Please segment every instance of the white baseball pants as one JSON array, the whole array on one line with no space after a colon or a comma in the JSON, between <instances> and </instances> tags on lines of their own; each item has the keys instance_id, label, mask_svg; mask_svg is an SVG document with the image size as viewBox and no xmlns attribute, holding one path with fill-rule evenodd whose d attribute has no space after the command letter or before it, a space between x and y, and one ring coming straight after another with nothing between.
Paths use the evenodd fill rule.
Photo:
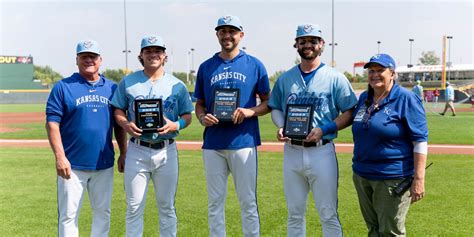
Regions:
<instances>
[{"instance_id":1,"label":"white baseball pants","mask_svg":"<svg viewBox=\"0 0 474 237\"><path fill-rule=\"evenodd\" d=\"M227 180L229 173L232 173L236 192L240 204L242 225L243 234L247 237L260 235L260 225L256 194L257 176L257 151L255 147L250 148L245 148L234 150L213 150L203 149L203 158L206 174L208 197L208 220L211 237L226 237L225 224L225 203L227 191Z\"/></svg>"},{"instance_id":2,"label":"white baseball pants","mask_svg":"<svg viewBox=\"0 0 474 237\"><path fill-rule=\"evenodd\" d=\"M110 225L110 209L113 186L113 167L107 169L95 171L71 170L71 179L65 179L59 176L57 179L58 205L58 236L62 237L79 236L78 221L84 193L87 190L93 213L93 219L91 232L90 236L95 237L99 237L108 236Z\"/></svg>"},{"instance_id":3,"label":"white baseball pants","mask_svg":"<svg viewBox=\"0 0 474 237\"><path fill-rule=\"evenodd\" d=\"M131 237L138 237L143 235L143 218L146 201L146 195L149 181L152 180L155 191L155 197L159 213L160 232L160 236L176 236L177 232L177 219L174 205L178 179L178 157L176 143L168 144L162 149L153 149L129 142L125 163L124 176L124 183L126 194L127 205L126 220L126 236Z\"/></svg>"},{"instance_id":4,"label":"white baseball pants","mask_svg":"<svg viewBox=\"0 0 474 237\"><path fill-rule=\"evenodd\" d=\"M284 163L283 167L284 173L284 189L288 211L287 236L294 237L306 236L306 224L305 217L308 193L312 191L314 199L315 205L318 211L322 228L323 236L329 236L331 237L342 236L342 230L337 211L338 199L337 193L338 183L338 165L333 142L317 147L306 147L285 143L284 148Z\"/></svg>"}]
</instances>

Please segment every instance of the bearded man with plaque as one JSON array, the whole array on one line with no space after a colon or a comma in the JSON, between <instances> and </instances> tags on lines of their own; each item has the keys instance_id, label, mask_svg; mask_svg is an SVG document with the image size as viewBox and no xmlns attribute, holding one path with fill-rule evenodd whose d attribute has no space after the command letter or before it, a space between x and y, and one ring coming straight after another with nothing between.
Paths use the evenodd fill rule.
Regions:
<instances>
[{"instance_id":1,"label":"bearded man with plaque","mask_svg":"<svg viewBox=\"0 0 474 237\"><path fill-rule=\"evenodd\" d=\"M288 104L286 110L284 127L283 134L287 137L293 139L298 139L302 140L306 138L312 129L312 124L313 106L308 104L302 105Z\"/></svg>"}]
</instances>

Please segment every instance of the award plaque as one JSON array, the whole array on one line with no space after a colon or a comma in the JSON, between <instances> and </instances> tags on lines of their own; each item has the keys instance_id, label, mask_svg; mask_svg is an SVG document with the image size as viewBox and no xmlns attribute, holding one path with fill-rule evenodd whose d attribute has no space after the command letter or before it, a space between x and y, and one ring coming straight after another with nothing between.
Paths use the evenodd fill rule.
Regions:
<instances>
[{"instance_id":1,"label":"award plaque","mask_svg":"<svg viewBox=\"0 0 474 237\"><path fill-rule=\"evenodd\" d=\"M213 115L221 121L232 121L232 116L234 112L239 106L239 89L216 89L214 98Z\"/></svg>"},{"instance_id":2,"label":"award plaque","mask_svg":"<svg viewBox=\"0 0 474 237\"><path fill-rule=\"evenodd\" d=\"M156 132L157 128L163 127L163 110L162 99L140 99L134 101L135 115L135 122L137 127L143 130L144 133L151 132Z\"/></svg>"},{"instance_id":3,"label":"award plaque","mask_svg":"<svg viewBox=\"0 0 474 237\"><path fill-rule=\"evenodd\" d=\"M286 110L284 127L283 134L285 136L294 139L305 139L310 132L312 128L313 106L308 104L300 105L302 104L288 104Z\"/></svg>"}]
</instances>

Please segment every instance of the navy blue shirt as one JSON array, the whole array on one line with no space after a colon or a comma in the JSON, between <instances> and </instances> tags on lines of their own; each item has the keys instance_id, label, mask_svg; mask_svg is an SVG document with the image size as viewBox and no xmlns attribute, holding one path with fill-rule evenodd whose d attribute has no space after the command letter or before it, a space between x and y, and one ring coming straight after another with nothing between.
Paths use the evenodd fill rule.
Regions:
<instances>
[{"instance_id":1,"label":"navy blue shirt","mask_svg":"<svg viewBox=\"0 0 474 237\"><path fill-rule=\"evenodd\" d=\"M71 77L59 81L53 88L49 96L46 107L46 118L47 122L55 122L59 123L61 137L65 154L71 165L71 169L86 170L99 170L109 168L114 165L114 148L112 142L112 134L114 121L113 116L113 109L109 103L116 88L115 83L107 79L101 75L98 83L92 85L78 73L74 73Z\"/></svg>"},{"instance_id":2,"label":"navy blue shirt","mask_svg":"<svg viewBox=\"0 0 474 237\"><path fill-rule=\"evenodd\" d=\"M211 58L201 64L198 71L194 95L198 99L203 99L208 113L213 112L214 97L214 93L216 89L228 88L240 90L239 107L244 108L256 107L256 94L270 94L269 80L267 72L263 64L256 58L247 54L242 50L236 57L227 61L222 59L217 53ZM259 146L261 143L259 131L258 118L255 116L250 118L246 118L241 124L234 124L231 122L219 122L219 124L205 128L203 149L236 149Z\"/></svg>"},{"instance_id":3,"label":"navy blue shirt","mask_svg":"<svg viewBox=\"0 0 474 237\"><path fill-rule=\"evenodd\" d=\"M424 142L428 140L428 131L425 112L420 98L410 91L401 87L395 83L387 97L380 103L379 108L373 111L368 120L364 119L366 115L368 107L364 104L368 96L367 91L361 94L358 104L353 113L353 123L352 127L354 146L353 171L360 176L371 180L394 179L410 176L414 174L414 161L413 142Z\"/></svg>"}]
</instances>

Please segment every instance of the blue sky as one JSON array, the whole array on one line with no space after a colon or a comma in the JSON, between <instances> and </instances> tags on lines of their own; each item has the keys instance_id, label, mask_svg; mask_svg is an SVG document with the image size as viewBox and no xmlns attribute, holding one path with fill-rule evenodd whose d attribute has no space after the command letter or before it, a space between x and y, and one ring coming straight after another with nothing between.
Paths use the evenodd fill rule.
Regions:
<instances>
[{"instance_id":1,"label":"blue sky","mask_svg":"<svg viewBox=\"0 0 474 237\"><path fill-rule=\"evenodd\" d=\"M301 1L190 1L149 1L127 0L127 30L128 48L132 51L129 55L129 68L133 70L139 69L140 65L137 58L141 38L146 35L155 34L162 36L167 43L170 59L166 66L168 71L186 71L188 67L188 51L194 47L194 69L198 68L199 64L219 50L214 29L218 17L229 14L239 16L243 24L245 35L241 45L246 47L248 53L257 57L265 64L270 75L279 70L285 70L293 66L297 55L292 46L297 25L303 23L314 23L321 26L326 43L326 48L323 54L323 61L329 64L331 60L331 49L328 45L331 41L331 0ZM474 63L474 14L474 1L395 1L381 0L375 1L335 0L335 54L336 68L341 71L352 71L353 62L367 60L377 52L377 41L381 41L380 51L391 54L400 65L409 64L410 52L409 38L413 38L413 62L415 65L422 51L434 51L441 58L443 34L453 36L451 43L451 61L455 64ZM32 55L36 65L49 65L64 76L68 76L77 69L75 63L75 45L79 40L91 38L96 40L102 45L103 69L125 68L124 44L124 1L101 0L97 1L82 1L0 0L0 55Z\"/></svg>"}]
</instances>

